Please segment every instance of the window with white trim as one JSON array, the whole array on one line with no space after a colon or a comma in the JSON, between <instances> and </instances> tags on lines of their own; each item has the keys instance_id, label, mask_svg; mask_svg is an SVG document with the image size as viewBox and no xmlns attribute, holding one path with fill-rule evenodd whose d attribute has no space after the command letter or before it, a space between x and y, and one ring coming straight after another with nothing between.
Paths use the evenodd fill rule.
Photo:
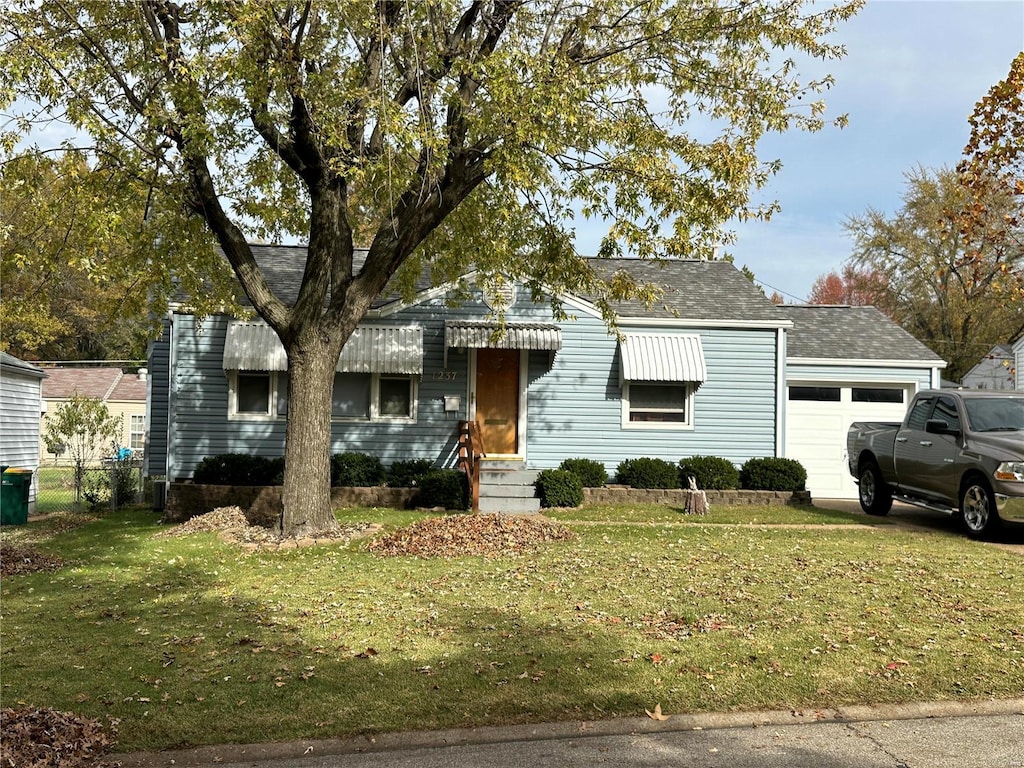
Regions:
<instances>
[{"instance_id":1,"label":"window with white trim","mask_svg":"<svg viewBox=\"0 0 1024 768\"><path fill-rule=\"evenodd\" d=\"M623 427L674 429L692 426L693 385L683 382L623 382Z\"/></svg>"},{"instance_id":2,"label":"window with white trim","mask_svg":"<svg viewBox=\"0 0 1024 768\"><path fill-rule=\"evenodd\" d=\"M271 419L286 415L287 387L286 374L282 372L254 371L228 371L229 395L229 419ZM283 386L284 399L279 397L279 390Z\"/></svg>"},{"instance_id":3,"label":"window with white trim","mask_svg":"<svg viewBox=\"0 0 1024 768\"><path fill-rule=\"evenodd\" d=\"M132 414L130 417L129 448L134 452L141 452L144 450L145 436L145 414Z\"/></svg>"}]
</instances>

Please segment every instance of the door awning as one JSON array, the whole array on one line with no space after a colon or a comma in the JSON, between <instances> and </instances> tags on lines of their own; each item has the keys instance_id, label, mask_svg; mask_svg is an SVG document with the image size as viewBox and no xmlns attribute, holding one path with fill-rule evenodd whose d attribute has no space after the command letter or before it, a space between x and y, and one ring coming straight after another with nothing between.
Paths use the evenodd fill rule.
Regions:
<instances>
[{"instance_id":1,"label":"door awning","mask_svg":"<svg viewBox=\"0 0 1024 768\"><path fill-rule=\"evenodd\" d=\"M555 324L537 323L506 323L501 337L497 339L492 338L500 327L499 323L486 321L445 321L445 344L447 348L483 348L545 350L556 351L561 348L561 328Z\"/></svg>"},{"instance_id":2,"label":"door awning","mask_svg":"<svg viewBox=\"0 0 1024 768\"><path fill-rule=\"evenodd\" d=\"M654 381L704 383L707 377L706 366L700 336L696 335L669 334L625 333L620 343L621 361L621 373L623 381Z\"/></svg>"},{"instance_id":3,"label":"door awning","mask_svg":"<svg viewBox=\"0 0 1024 768\"><path fill-rule=\"evenodd\" d=\"M337 372L405 374L421 374L423 367L423 334L420 326L385 326L361 325L354 332L343 349L336 367ZM231 370L283 371L287 369L287 357L283 346L272 329L263 322L233 320L228 326L223 355L223 369Z\"/></svg>"}]
</instances>

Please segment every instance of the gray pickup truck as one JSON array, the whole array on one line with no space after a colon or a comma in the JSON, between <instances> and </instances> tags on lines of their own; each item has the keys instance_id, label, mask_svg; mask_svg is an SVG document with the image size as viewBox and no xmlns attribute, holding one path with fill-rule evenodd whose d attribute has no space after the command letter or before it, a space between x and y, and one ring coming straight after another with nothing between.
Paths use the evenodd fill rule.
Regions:
<instances>
[{"instance_id":1,"label":"gray pickup truck","mask_svg":"<svg viewBox=\"0 0 1024 768\"><path fill-rule=\"evenodd\" d=\"M848 467L858 482L860 505L867 514L886 515L895 499L960 517L968 535L974 538L991 538L1003 521L1024 522L1024 393L975 390L925 390L915 395L902 424L863 422L851 424L847 438Z\"/></svg>"}]
</instances>

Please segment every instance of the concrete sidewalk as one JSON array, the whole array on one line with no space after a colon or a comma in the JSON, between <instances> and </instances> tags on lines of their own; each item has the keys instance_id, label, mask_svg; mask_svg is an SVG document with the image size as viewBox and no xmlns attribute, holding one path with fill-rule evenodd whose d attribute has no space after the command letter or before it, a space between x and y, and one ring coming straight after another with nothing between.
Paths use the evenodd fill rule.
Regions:
<instances>
[{"instance_id":1,"label":"concrete sidewalk","mask_svg":"<svg viewBox=\"0 0 1024 768\"><path fill-rule=\"evenodd\" d=\"M852 706L833 710L781 711L671 716L665 721L638 718L392 734L337 740L208 747L193 750L111 756L125 768L365 768L385 766L400 768L521 768L525 765L576 768L599 765L614 768L960 768L1024 768L1024 699L969 703L950 702L875 706Z\"/></svg>"}]
</instances>

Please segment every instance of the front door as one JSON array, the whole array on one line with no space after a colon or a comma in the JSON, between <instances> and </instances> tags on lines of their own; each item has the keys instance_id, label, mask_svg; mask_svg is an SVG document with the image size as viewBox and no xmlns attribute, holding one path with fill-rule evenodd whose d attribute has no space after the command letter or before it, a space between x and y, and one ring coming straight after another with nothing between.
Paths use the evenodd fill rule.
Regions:
<instances>
[{"instance_id":1,"label":"front door","mask_svg":"<svg viewBox=\"0 0 1024 768\"><path fill-rule=\"evenodd\" d=\"M516 454L518 447L519 374L520 350L493 349L481 348L477 350L476 375L476 419L480 426L484 448L486 454Z\"/></svg>"}]
</instances>

